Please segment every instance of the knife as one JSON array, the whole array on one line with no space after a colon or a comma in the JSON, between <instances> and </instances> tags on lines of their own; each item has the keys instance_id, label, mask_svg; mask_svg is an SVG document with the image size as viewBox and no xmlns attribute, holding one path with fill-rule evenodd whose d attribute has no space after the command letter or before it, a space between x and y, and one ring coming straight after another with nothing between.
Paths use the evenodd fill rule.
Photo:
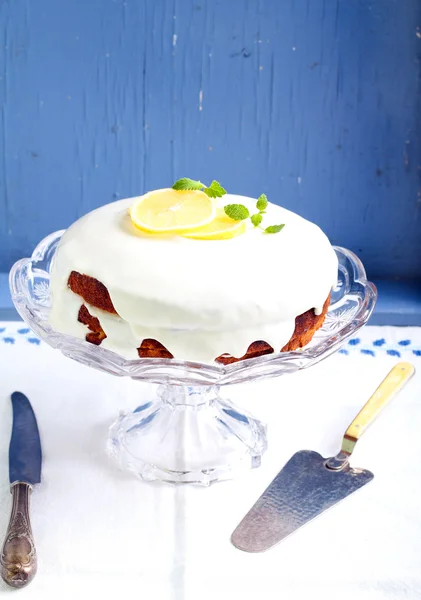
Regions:
<instances>
[{"instance_id":1,"label":"knife","mask_svg":"<svg viewBox=\"0 0 421 600\"><path fill-rule=\"evenodd\" d=\"M40 438L36 418L28 398L22 392L14 392L11 397L13 412L13 422L11 439L9 449L9 477L13 500L10 520L0 558L1 576L8 585L15 588L22 588L32 581L37 571L37 559L30 521L29 510L29 497L34 485L40 483L42 456Z\"/></svg>"}]
</instances>

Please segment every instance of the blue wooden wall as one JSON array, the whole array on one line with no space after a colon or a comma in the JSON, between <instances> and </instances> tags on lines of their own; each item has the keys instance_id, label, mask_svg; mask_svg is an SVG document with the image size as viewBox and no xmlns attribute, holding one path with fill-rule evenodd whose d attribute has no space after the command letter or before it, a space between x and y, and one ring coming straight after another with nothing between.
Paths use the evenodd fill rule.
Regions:
<instances>
[{"instance_id":1,"label":"blue wooden wall","mask_svg":"<svg viewBox=\"0 0 421 600\"><path fill-rule=\"evenodd\" d=\"M151 188L169 186L179 176L221 181L229 191L253 195L266 192L271 199L320 224L334 242L352 248L362 257L371 276L421 277L421 109L420 102L421 2L411 0L0 0L0 271L6 271L16 259L29 254L40 238L52 231L64 227L89 210L114 199L138 195Z\"/></svg>"}]
</instances>

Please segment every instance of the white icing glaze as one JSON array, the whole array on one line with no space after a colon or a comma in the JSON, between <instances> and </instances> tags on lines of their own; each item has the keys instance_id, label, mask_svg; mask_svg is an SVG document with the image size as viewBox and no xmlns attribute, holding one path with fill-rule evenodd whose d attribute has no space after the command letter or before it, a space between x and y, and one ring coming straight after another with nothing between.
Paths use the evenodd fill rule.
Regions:
<instances>
[{"instance_id":1,"label":"white icing glaze","mask_svg":"<svg viewBox=\"0 0 421 600\"><path fill-rule=\"evenodd\" d=\"M330 290L337 280L337 259L327 237L316 225L281 207L269 203L263 225L285 223L284 229L278 234L264 234L250 225L246 233L228 240L193 240L177 236L151 235L139 231L132 225L128 211L134 199L126 199L106 205L82 217L65 232L55 255L51 275L52 306L49 323L58 331L84 339L88 329L77 321L77 313L83 300L68 289L67 280L72 270L95 277L106 286L119 317L87 305L89 312L98 317L107 336L101 345L128 358L138 358L137 349L143 339L152 338L161 342L177 359L211 362L223 353L241 357L253 341L264 340L278 351L288 342L293 333L295 317L312 308L319 314ZM240 196L227 195L220 199L220 204L245 203L253 213L256 200Z\"/></svg>"}]
</instances>

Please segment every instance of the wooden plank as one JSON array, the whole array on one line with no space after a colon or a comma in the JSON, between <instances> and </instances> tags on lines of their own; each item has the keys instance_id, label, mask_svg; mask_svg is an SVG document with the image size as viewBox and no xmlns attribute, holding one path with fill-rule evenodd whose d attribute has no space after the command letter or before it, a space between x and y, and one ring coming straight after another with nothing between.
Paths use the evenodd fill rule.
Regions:
<instances>
[{"instance_id":1,"label":"wooden plank","mask_svg":"<svg viewBox=\"0 0 421 600\"><path fill-rule=\"evenodd\" d=\"M13 320L11 321L19 320L20 318L13 305L10 295L8 281L8 274L4 273L0 273L0 321Z\"/></svg>"},{"instance_id":2,"label":"wooden plank","mask_svg":"<svg viewBox=\"0 0 421 600\"><path fill-rule=\"evenodd\" d=\"M378 290L378 301L374 312L370 322L371 325L392 325L401 326L414 325L421 326L421 279L419 280L374 280Z\"/></svg>"},{"instance_id":3,"label":"wooden plank","mask_svg":"<svg viewBox=\"0 0 421 600\"><path fill-rule=\"evenodd\" d=\"M421 279L419 280L400 281L392 280L376 280L374 281L378 289L379 297L376 307L370 322L371 325L392 325L403 326L414 325L421 326ZM8 277L6 273L0 273L0 321L5 320L17 320L19 317L14 307L10 296L8 282Z\"/></svg>"},{"instance_id":4,"label":"wooden plank","mask_svg":"<svg viewBox=\"0 0 421 600\"><path fill-rule=\"evenodd\" d=\"M206 181L217 178L231 191L252 195L266 192L271 199L318 223L335 243L354 249L362 259L370 276L421 276L420 98L421 4L418 0L229 0L75 0L71 2L16 0L0 3L0 270L7 271L15 260L30 253L42 236L64 227L89 210L114 199L141 194L148 189L170 185L176 178L186 175Z\"/></svg>"}]
</instances>

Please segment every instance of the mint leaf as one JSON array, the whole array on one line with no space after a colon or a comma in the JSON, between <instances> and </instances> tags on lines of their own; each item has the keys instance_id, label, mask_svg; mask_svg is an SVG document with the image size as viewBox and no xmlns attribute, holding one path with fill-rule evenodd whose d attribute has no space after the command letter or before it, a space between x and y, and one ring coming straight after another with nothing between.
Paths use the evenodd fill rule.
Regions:
<instances>
[{"instance_id":1,"label":"mint leaf","mask_svg":"<svg viewBox=\"0 0 421 600\"><path fill-rule=\"evenodd\" d=\"M199 181L196 181L189 178L182 178L178 180L177 180L172 187L173 189L178 190L201 190L205 187L204 184Z\"/></svg>"},{"instance_id":2,"label":"mint leaf","mask_svg":"<svg viewBox=\"0 0 421 600\"><path fill-rule=\"evenodd\" d=\"M227 193L225 189L218 182L214 180L209 187L205 187L204 191L208 196L212 198L221 197Z\"/></svg>"},{"instance_id":3,"label":"mint leaf","mask_svg":"<svg viewBox=\"0 0 421 600\"><path fill-rule=\"evenodd\" d=\"M172 188L176 190L197 190L204 191L210 198L214 198L221 197L226 194L226 190L216 181L214 180L208 188L202 182L193 180L189 178L181 178L175 182Z\"/></svg>"},{"instance_id":4,"label":"mint leaf","mask_svg":"<svg viewBox=\"0 0 421 600\"><path fill-rule=\"evenodd\" d=\"M258 199L256 205L257 209L261 212L265 210L267 208L268 204L267 196L265 194L261 194Z\"/></svg>"},{"instance_id":5,"label":"mint leaf","mask_svg":"<svg viewBox=\"0 0 421 600\"><path fill-rule=\"evenodd\" d=\"M224 210L227 215L234 220L239 221L245 220L245 219L249 218L250 214L248 210L244 205L238 204L229 204L224 207Z\"/></svg>"},{"instance_id":6,"label":"mint leaf","mask_svg":"<svg viewBox=\"0 0 421 600\"><path fill-rule=\"evenodd\" d=\"M257 227L260 225L263 219L263 216L259 213L257 213L251 216L251 221L254 226Z\"/></svg>"},{"instance_id":7,"label":"mint leaf","mask_svg":"<svg viewBox=\"0 0 421 600\"><path fill-rule=\"evenodd\" d=\"M273 234L273 233L277 233L281 231L285 225L283 224L279 224L281 225L274 225L266 227L266 228L264 231L264 233Z\"/></svg>"}]
</instances>

